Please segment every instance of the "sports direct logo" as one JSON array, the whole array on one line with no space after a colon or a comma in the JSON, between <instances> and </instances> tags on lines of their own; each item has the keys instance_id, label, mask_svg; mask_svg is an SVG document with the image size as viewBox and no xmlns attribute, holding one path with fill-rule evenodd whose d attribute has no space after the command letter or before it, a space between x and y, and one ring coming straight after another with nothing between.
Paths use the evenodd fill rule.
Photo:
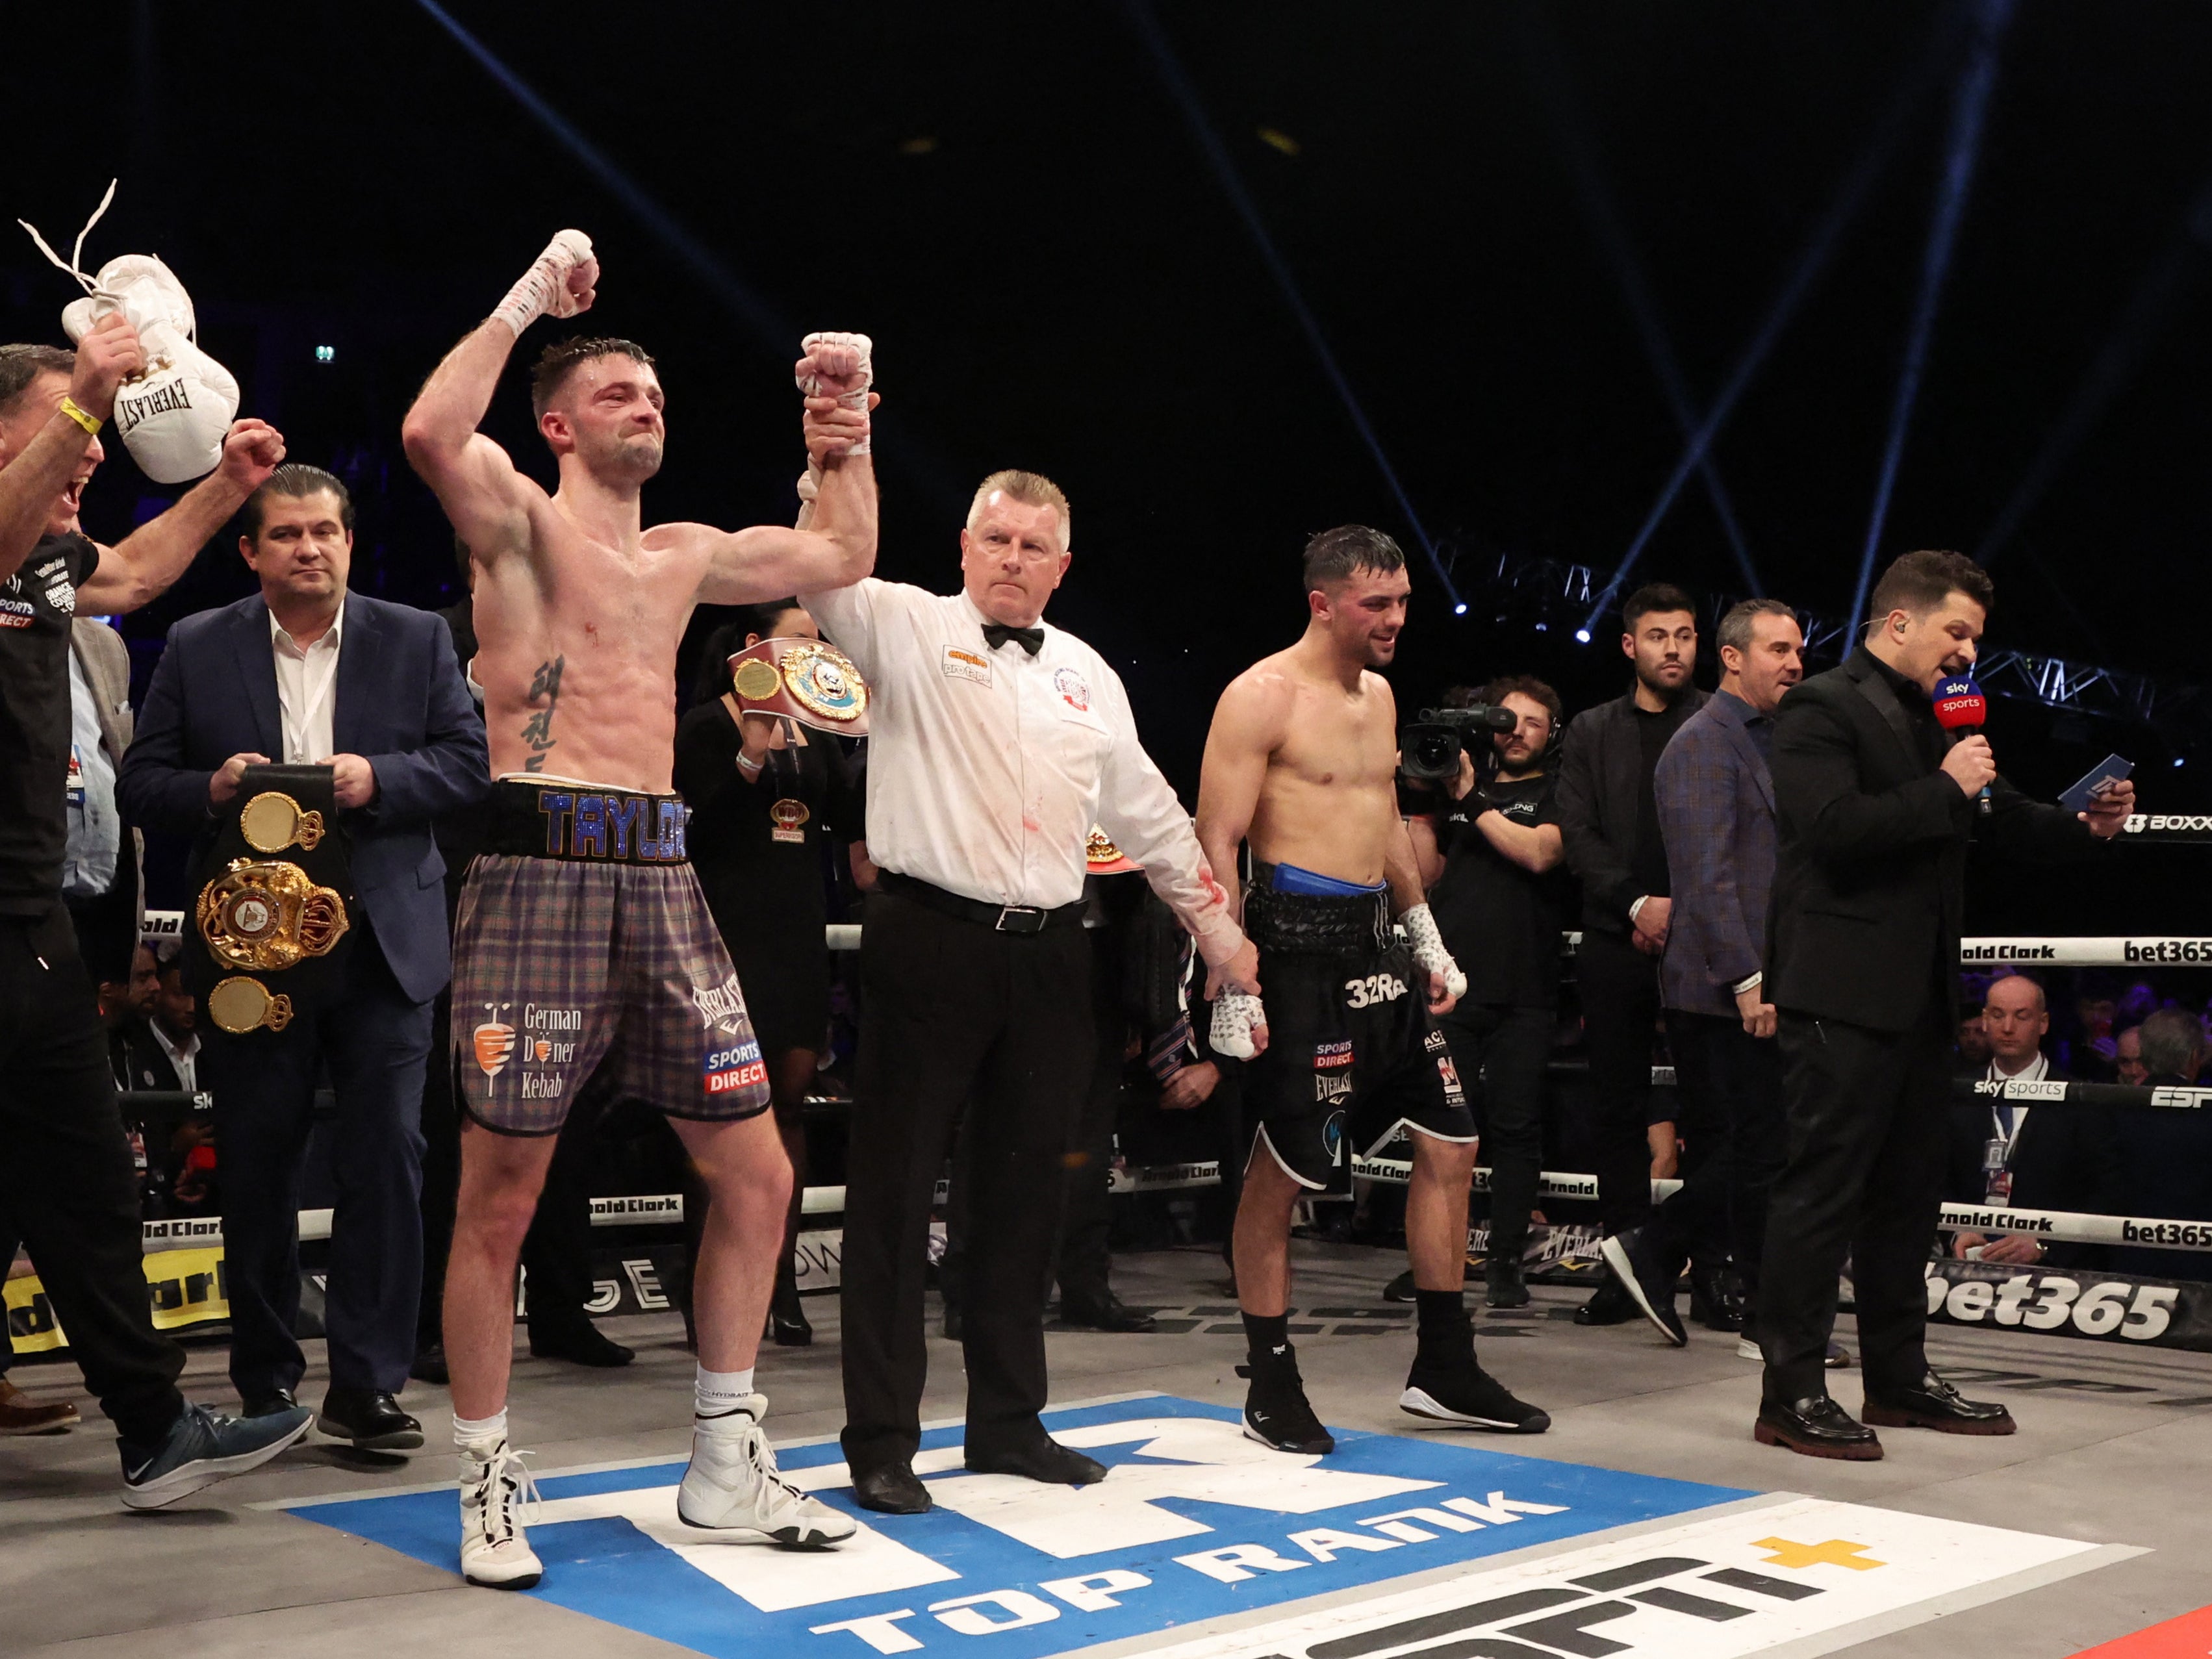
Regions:
<instances>
[{"instance_id":1,"label":"sports direct logo","mask_svg":"<svg viewBox=\"0 0 2212 1659\"><path fill-rule=\"evenodd\" d=\"M708 1054L705 1067L706 1091L710 1095L718 1095L766 1084L765 1068L757 1041L750 1041Z\"/></svg>"}]
</instances>

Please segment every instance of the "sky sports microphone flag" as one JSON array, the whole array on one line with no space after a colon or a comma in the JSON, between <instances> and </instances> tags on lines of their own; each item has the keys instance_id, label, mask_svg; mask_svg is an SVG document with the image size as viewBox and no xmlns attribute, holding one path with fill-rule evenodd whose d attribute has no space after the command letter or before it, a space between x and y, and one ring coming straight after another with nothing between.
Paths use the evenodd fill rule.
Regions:
<instances>
[{"instance_id":1,"label":"sky sports microphone flag","mask_svg":"<svg viewBox=\"0 0 2212 1659\"><path fill-rule=\"evenodd\" d=\"M1979 732L1985 722L1987 706L1985 696L1976 681L1966 676L1951 676L1939 681L1932 692L1933 707L1939 724L1947 730L1970 734ZM1990 787L1984 785L1978 797L1979 811L1985 816L1991 811Z\"/></svg>"}]
</instances>

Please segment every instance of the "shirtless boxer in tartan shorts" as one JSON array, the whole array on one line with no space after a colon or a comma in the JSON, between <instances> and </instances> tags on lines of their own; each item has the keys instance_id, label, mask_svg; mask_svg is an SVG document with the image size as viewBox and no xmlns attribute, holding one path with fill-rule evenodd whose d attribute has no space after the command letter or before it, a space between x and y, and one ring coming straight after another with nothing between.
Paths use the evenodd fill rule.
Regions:
<instances>
[{"instance_id":1,"label":"shirtless boxer in tartan shorts","mask_svg":"<svg viewBox=\"0 0 2212 1659\"><path fill-rule=\"evenodd\" d=\"M669 1115L712 1195L693 1296L700 1340L693 1456L678 1495L678 1516L707 1537L821 1547L852 1535L856 1523L782 1481L761 1425L767 1402L753 1389L753 1367L781 1241L792 1171L770 1117L765 1074L735 975L684 854L684 805L672 792L676 651L695 604L744 604L858 581L872 569L877 526L868 431L870 343L864 335L810 335L798 367L807 443L823 475L808 530L641 525L641 489L662 462L664 397L651 357L628 340L570 338L548 347L532 377L532 413L560 470L550 496L477 429L518 337L538 316L572 317L591 307L599 270L587 237L563 230L495 309L431 375L403 428L409 459L437 495L474 562L475 678L484 690L496 825L462 893L454 939L453 1041L464 1126L461 1182L443 1315L461 1470L461 1571L471 1583L526 1589L543 1573L522 1526L533 1489L507 1439L505 1411L518 1255L568 1104L598 1067Z\"/></svg>"}]
</instances>

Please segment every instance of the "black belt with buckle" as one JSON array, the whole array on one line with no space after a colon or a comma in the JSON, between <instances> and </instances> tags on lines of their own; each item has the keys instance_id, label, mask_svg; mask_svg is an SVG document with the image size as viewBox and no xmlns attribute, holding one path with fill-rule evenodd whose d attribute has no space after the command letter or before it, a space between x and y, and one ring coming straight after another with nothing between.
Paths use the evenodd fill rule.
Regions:
<instances>
[{"instance_id":1,"label":"black belt with buckle","mask_svg":"<svg viewBox=\"0 0 2212 1659\"><path fill-rule=\"evenodd\" d=\"M1081 901L1053 908L1019 905L1002 906L973 899L895 872L881 869L878 880L882 890L945 914L1005 933L1024 935L1038 934L1054 927L1080 925L1085 907Z\"/></svg>"}]
</instances>

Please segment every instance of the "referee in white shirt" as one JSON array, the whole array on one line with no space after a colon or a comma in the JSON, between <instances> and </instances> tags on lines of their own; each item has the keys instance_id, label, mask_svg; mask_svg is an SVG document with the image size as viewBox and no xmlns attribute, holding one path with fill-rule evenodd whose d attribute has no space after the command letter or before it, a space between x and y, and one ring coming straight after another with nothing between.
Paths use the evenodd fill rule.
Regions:
<instances>
[{"instance_id":1,"label":"referee in white shirt","mask_svg":"<svg viewBox=\"0 0 2212 1659\"><path fill-rule=\"evenodd\" d=\"M850 656L872 687L866 817L870 854L883 873L868 905L862 945L863 1026L849 1151L842 1264L842 1360L848 1421L842 1437L859 1503L884 1513L921 1513L932 1501L912 1470L926 1368L922 1286L933 1188L963 1107L969 1113L973 1212L964 1318L967 1468L1072 1485L1103 1479L1103 1466L1048 1439L1038 1418L1048 1393L1042 1319L1066 1187L1064 1167L1092 1060L1089 945L1081 925L1085 839L1094 821L1127 854L1194 938L1210 969L1209 994L1224 981L1253 989L1258 963L1205 864L1188 816L1139 743L1123 685L1096 651L1040 617L1069 566L1069 504L1059 487L1035 474L1004 471L983 481L961 538L963 591L950 597L878 580L801 597L829 638Z\"/></svg>"}]
</instances>

